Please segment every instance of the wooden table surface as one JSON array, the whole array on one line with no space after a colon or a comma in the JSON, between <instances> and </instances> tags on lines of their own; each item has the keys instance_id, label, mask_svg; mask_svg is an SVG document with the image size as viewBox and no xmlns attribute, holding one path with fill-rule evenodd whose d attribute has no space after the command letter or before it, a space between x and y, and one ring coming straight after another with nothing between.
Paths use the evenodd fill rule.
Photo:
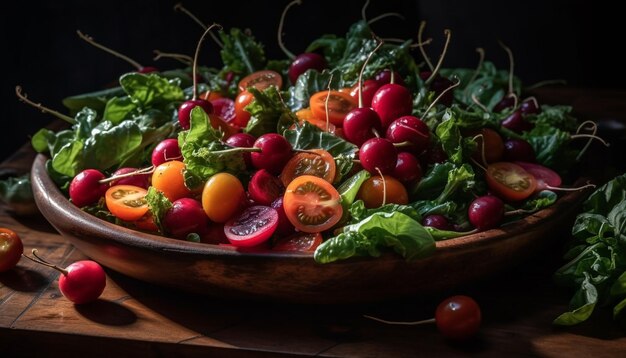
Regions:
<instances>
[{"instance_id":1,"label":"wooden table surface","mask_svg":"<svg viewBox=\"0 0 626 358\"><path fill-rule=\"evenodd\" d=\"M557 287L550 276L562 263L563 242L568 238L569 227L564 229L551 248L531 261L483 281L434 295L373 304L316 306L247 301L230 301L204 296L194 295L150 285L107 270L107 286L101 298L93 304L74 305L62 296L58 288L58 272L23 259L14 270L0 274L0 357L29 356L47 357L64 356L110 357L116 355L142 357L196 357L212 355L223 357L290 356L356 357L369 356L391 357L418 356L532 356L566 357L579 356L608 357L626 356L626 328L612 320L610 308L599 309L587 323L567 328L552 326L552 320L565 310L573 292ZM475 298L482 307L483 324L477 338L464 344L448 342L440 336L433 325L411 326L390 326L362 318L365 314L393 320L419 320L431 317L438 302L451 294L467 294ZM19 234L25 245L25 253L36 247L48 261L64 266L85 257L62 238L42 216L15 217L2 206L0 210L0 227L9 227ZM595 113L602 113L602 119L615 118L622 121L626 112L626 92L614 92L569 90L564 92L569 103L577 104L583 117ZM2 164L1 168L19 171L27 171L34 154L25 147Z\"/></svg>"}]
</instances>

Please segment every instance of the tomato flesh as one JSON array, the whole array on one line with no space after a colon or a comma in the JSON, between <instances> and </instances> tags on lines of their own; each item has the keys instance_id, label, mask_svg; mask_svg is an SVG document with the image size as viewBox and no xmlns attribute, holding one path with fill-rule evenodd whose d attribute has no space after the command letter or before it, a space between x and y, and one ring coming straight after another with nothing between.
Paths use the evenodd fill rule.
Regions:
<instances>
[{"instance_id":1,"label":"tomato flesh","mask_svg":"<svg viewBox=\"0 0 626 358\"><path fill-rule=\"evenodd\" d=\"M306 152L301 152L292 157L285 166L280 176L282 182L286 187L295 178L302 175L312 175L322 178L330 183L332 183L335 177L336 171L336 164L332 155L324 149L313 149Z\"/></svg>"},{"instance_id":2,"label":"tomato flesh","mask_svg":"<svg viewBox=\"0 0 626 358\"><path fill-rule=\"evenodd\" d=\"M336 224L341 218L343 211L340 201L339 194L335 188L328 182L321 178L309 175L304 175L296 178L289 184L283 197L285 212L289 220L298 230L309 233L321 232L330 228Z\"/></svg>"},{"instance_id":3,"label":"tomato flesh","mask_svg":"<svg viewBox=\"0 0 626 358\"><path fill-rule=\"evenodd\" d=\"M262 70L253 73L245 77L239 82L238 87L240 92L245 90L250 87L254 87L260 91L262 91L272 85L276 86L279 90L282 86L282 78L280 74L274 71L270 70Z\"/></svg>"},{"instance_id":4,"label":"tomato flesh","mask_svg":"<svg viewBox=\"0 0 626 358\"><path fill-rule=\"evenodd\" d=\"M486 177L487 183L490 189L503 199L513 201L523 200L530 196L535 190L537 186L537 182L535 178L521 167L515 164L506 162L499 162L488 165L486 173Z\"/></svg>"},{"instance_id":5,"label":"tomato flesh","mask_svg":"<svg viewBox=\"0 0 626 358\"><path fill-rule=\"evenodd\" d=\"M109 211L118 218L125 221L135 221L140 219L148 212L148 204L145 198L147 190L141 187L130 185L116 185L109 188L106 193L105 196L106 205Z\"/></svg>"},{"instance_id":6,"label":"tomato flesh","mask_svg":"<svg viewBox=\"0 0 626 358\"><path fill-rule=\"evenodd\" d=\"M224 233L232 245L239 247L249 247L256 246L268 240L277 228L278 224L278 215L275 209L265 206L253 206L248 208L235 218L226 223L224 227Z\"/></svg>"},{"instance_id":7,"label":"tomato flesh","mask_svg":"<svg viewBox=\"0 0 626 358\"><path fill-rule=\"evenodd\" d=\"M297 233L290 236L277 240L272 249L272 250L276 251L295 252L314 252L317 247L322 243L322 235L319 233Z\"/></svg>"},{"instance_id":8,"label":"tomato flesh","mask_svg":"<svg viewBox=\"0 0 626 358\"><path fill-rule=\"evenodd\" d=\"M337 91L322 91L314 94L310 99L310 108L314 117L324 120L327 118L327 113L326 109L328 101L328 120L336 126L341 127L345 116L352 110L357 107L357 103L349 94Z\"/></svg>"}]
</instances>

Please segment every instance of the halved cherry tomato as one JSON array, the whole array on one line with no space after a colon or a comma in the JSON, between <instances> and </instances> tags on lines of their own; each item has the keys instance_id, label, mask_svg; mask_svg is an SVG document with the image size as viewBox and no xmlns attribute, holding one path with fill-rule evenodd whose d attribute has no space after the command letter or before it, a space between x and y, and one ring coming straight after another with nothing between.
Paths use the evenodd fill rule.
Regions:
<instances>
[{"instance_id":1,"label":"halved cherry tomato","mask_svg":"<svg viewBox=\"0 0 626 358\"><path fill-rule=\"evenodd\" d=\"M272 249L275 251L302 252L314 252L316 249L323 241L321 233L296 233L290 236L278 239L274 244Z\"/></svg>"},{"instance_id":2,"label":"halved cherry tomato","mask_svg":"<svg viewBox=\"0 0 626 358\"><path fill-rule=\"evenodd\" d=\"M304 108L295 112L296 117L300 120L305 120L307 121L312 118L317 119L313 114L310 108Z\"/></svg>"},{"instance_id":3,"label":"halved cherry tomato","mask_svg":"<svg viewBox=\"0 0 626 358\"><path fill-rule=\"evenodd\" d=\"M322 178L330 183L332 183L335 177L336 171L336 165L333 156L325 150L321 149L312 149L307 152L300 152L293 156L287 163L279 176L284 186L288 186L296 177L304 175L311 175Z\"/></svg>"},{"instance_id":4,"label":"halved cherry tomato","mask_svg":"<svg viewBox=\"0 0 626 358\"><path fill-rule=\"evenodd\" d=\"M536 190L537 182L533 175L532 175L518 165L507 162L499 162L488 165L486 173L486 180L489 188L495 193L503 199L511 201L517 201L525 199L531 195Z\"/></svg>"},{"instance_id":5,"label":"halved cherry tomato","mask_svg":"<svg viewBox=\"0 0 626 358\"><path fill-rule=\"evenodd\" d=\"M253 73L243 78L238 84L239 91L245 91L249 87L254 87L260 91L262 91L268 87L272 85L276 86L279 90L281 88L283 83L282 76L278 73L274 71L270 70L262 70Z\"/></svg>"},{"instance_id":6,"label":"halved cherry tomato","mask_svg":"<svg viewBox=\"0 0 626 358\"><path fill-rule=\"evenodd\" d=\"M254 95L246 90L238 94L235 100L235 117L231 124L233 124L240 127L245 128L251 116L252 115L244 108L254 100Z\"/></svg>"},{"instance_id":7,"label":"halved cherry tomato","mask_svg":"<svg viewBox=\"0 0 626 358\"><path fill-rule=\"evenodd\" d=\"M141 187L130 185L116 185L111 187L106 191L105 198L106 205L109 211L118 218L125 221L133 221L138 220L146 214L148 210L148 204L145 198L147 190Z\"/></svg>"},{"instance_id":8,"label":"halved cherry tomato","mask_svg":"<svg viewBox=\"0 0 626 358\"><path fill-rule=\"evenodd\" d=\"M185 164L181 161L173 160L164 163L156 167L152 177L152 186L156 189L160 191L172 202L183 197L188 197L191 195L192 191L185 186L183 172L185 168Z\"/></svg>"},{"instance_id":9,"label":"halved cherry tomato","mask_svg":"<svg viewBox=\"0 0 626 358\"><path fill-rule=\"evenodd\" d=\"M551 169L541 165L535 163L521 162L514 162L514 164L517 164L529 173L535 178L537 182L537 186L535 192L541 191L547 189L554 188L558 188L562 184L562 180L560 176L556 172Z\"/></svg>"},{"instance_id":10,"label":"halved cherry tomato","mask_svg":"<svg viewBox=\"0 0 626 358\"><path fill-rule=\"evenodd\" d=\"M340 201L340 197L337 191L330 183L319 177L308 175L304 175L294 179L288 186L283 198L284 203L285 213L290 222L299 230L304 232L311 233L321 232L330 228L336 224L341 218L343 211Z\"/></svg>"},{"instance_id":11,"label":"halved cherry tomato","mask_svg":"<svg viewBox=\"0 0 626 358\"><path fill-rule=\"evenodd\" d=\"M330 122L339 127L341 127L345 116L353 109L357 107L357 102L347 93L336 91L329 91L322 91L314 94L310 99L310 108L314 116L319 119L326 120L326 100L328 96L328 118Z\"/></svg>"},{"instance_id":12,"label":"halved cherry tomato","mask_svg":"<svg viewBox=\"0 0 626 358\"><path fill-rule=\"evenodd\" d=\"M386 175L382 178L378 174L367 179L361 186L357 195L357 198L364 201L365 206L368 208L375 208L379 207L383 204L383 200L387 204L408 204L408 194L404 185L392 176Z\"/></svg>"},{"instance_id":13,"label":"halved cherry tomato","mask_svg":"<svg viewBox=\"0 0 626 358\"><path fill-rule=\"evenodd\" d=\"M227 221L241 209L245 193L242 183L238 178L231 174L223 172L213 175L206 183L202 192L202 206L207 216L214 222L222 223Z\"/></svg>"}]
</instances>

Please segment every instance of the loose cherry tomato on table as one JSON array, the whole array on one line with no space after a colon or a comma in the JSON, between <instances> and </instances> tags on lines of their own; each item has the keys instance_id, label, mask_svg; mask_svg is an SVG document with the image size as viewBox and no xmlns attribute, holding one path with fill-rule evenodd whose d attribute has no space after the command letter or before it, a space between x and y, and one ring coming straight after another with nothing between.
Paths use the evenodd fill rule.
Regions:
<instances>
[{"instance_id":1,"label":"loose cherry tomato on table","mask_svg":"<svg viewBox=\"0 0 626 358\"><path fill-rule=\"evenodd\" d=\"M536 178L518 165L507 162L498 162L488 165L486 173L486 180L489 188L500 197L505 200L514 201L523 200L533 194L537 186Z\"/></svg>"},{"instance_id":2,"label":"loose cherry tomato on table","mask_svg":"<svg viewBox=\"0 0 626 358\"><path fill-rule=\"evenodd\" d=\"M23 244L20 238L14 231L7 228L0 228L0 272L4 272L16 266L20 259L23 252Z\"/></svg>"},{"instance_id":3,"label":"loose cherry tomato on table","mask_svg":"<svg viewBox=\"0 0 626 358\"><path fill-rule=\"evenodd\" d=\"M337 191L330 183L323 179L312 175L304 175L296 178L289 184L283 198L285 212L289 220L298 230L309 233L321 232L330 228L336 224L341 218L343 213L343 209L340 202L340 197Z\"/></svg>"},{"instance_id":4,"label":"loose cherry tomato on table","mask_svg":"<svg viewBox=\"0 0 626 358\"><path fill-rule=\"evenodd\" d=\"M296 177L303 175L311 175L322 178L332 184L336 173L336 164L332 155L324 149L313 149L306 152L302 152L298 153L289 160L283 169L280 178L285 187L289 185Z\"/></svg>"},{"instance_id":5,"label":"loose cherry tomato on table","mask_svg":"<svg viewBox=\"0 0 626 358\"><path fill-rule=\"evenodd\" d=\"M276 86L279 90L283 85L282 76L278 73L274 71L270 70L262 70L253 73L247 76L240 80L238 84L239 91L241 92L245 91L248 87L254 87L260 91L264 90L270 86Z\"/></svg>"},{"instance_id":6,"label":"loose cherry tomato on table","mask_svg":"<svg viewBox=\"0 0 626 358\"><path fill-rule=\"evenodd\" d=\"M108 189L105 195L106 206L111 213L118 218L125 221L133 221L138 220L146 214L148 210L148 204L144 197L147 195L147 190L138 186L128 185L115 185Z\"/></svg>"},{"instance_id":7,"label":"loose cherry tomato on table","mask_svg":"<svg viewBox=\"0 0 626 358\"><path fill-rule=\"evenodd\" d=\"M328 97L328 120L336 126L341 127L345 116L352 110L357 107L357 103L349 94L337 91L322 91L314 94L310 99L310 108L314 117L325 121L326 117L326 103Z\"/></svg>"}]
</instances>

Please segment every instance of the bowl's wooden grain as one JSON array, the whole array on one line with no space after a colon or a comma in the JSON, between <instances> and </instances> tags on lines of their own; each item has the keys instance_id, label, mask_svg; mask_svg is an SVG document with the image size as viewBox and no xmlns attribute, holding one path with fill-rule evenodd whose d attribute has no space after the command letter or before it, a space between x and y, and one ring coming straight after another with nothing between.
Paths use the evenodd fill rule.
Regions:
<instances>
[{"instance_id":1,"label":"bowl's wooden grain","mask_svg":"<svg viewBox=\"0 0 626 358\"><path fill-rule=\"evenodd\" d=\"M45 168L46 157L40 154L33 163L31 174L35 199L40 211L52 225L83 253L107 267L140 280L208 295L307 303L341 303L374 301L401 297L447 289L501 272L529 258L556 240L555 233L568 232L574 216L589 192L579 191L566 194L553 206L505 227L449 240L437 242L437 249L432 256L419 260L408 262L393 254L374 259L354 259L323 265L315 263L311 255L303 254L265 252L261 253L242 253L228 247L181 241L135 231L106 222L82 211L67 200L50 179Z\"/></svg>"}]
</instances>

